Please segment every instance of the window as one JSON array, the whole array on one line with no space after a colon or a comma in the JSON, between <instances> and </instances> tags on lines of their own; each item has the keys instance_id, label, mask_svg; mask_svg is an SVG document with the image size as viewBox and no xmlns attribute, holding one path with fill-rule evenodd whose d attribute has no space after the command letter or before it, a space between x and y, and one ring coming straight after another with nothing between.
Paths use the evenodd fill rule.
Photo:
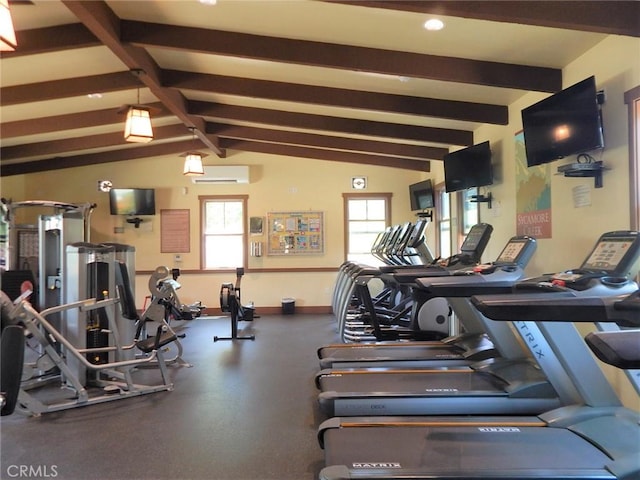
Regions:
<instances>
[{"instance_id":1,"label":"window","mask_svg":"<svg viewBox=\"0 0 640 480\"><path fill-rule=\"evenodd\" d=\"M478 188L471 188L464 191L458 192L459 198L459 204L461 207L462 212L461 213L462 223L460 226L460 231L462 236L466 236L469 232L472 226L479 222L479 210L477 202L472 201L474 197L478 195ZM461 244L465 239L462 238L459 243Z\"/></svg>"},{"instance_id":2,"label":"window","mask_svg":"<svg viewBox=\"0 0 640 480\"><path fill-rule=\"evenodd\" d=\"M437 227L439 246L439 257L445 259L458 252L462 244L467 233L470 231L471 227L479 222L479 213L478 204L472 201L473 197L478 194L478 188L473 188L456 192L446 193L444 183L436 186ZM457 205L457 219L452 219L451 214L454 204Z\"/></svg>"},{"instance_id":3,"label":"window","mask_svg":"<svg viewBox=\"0 0 640 480\"><path fill-rule=\"evenodd\" d=\"M213 196L200 197L201 211L202 247L201 268L210 270L221 269L234 269L238 267L245 267L247 262L247 254L246 250L247 240L246 224L247 226L246 208L247 196L241 196L221 197Z\"/></svg>"},{"instance_id":4,"label":"window","mask_svg":"<svg viewBox=\"0 0 640 480\"><path fill-rule=\"evenodd\" d=\"M629 128L629 143L630 195L631 217L631 229L640 230L640 86L637 86L624 94L625 102L628 106Z\"/></svg>"},{"instance_id":5,"label":"window","mask_svg":"<svg viewBox=\"0 0 640 480\"><path fill-rule=\"evenodd\" d=\"M374 266L382 263L371 254L371 248L378 234L384 231L386 227L390 225L391 194L344 194L345 228L345 245L346 259Z\"/></svg>"},{"instance_id":6,"label":"window","mask_svg":"<svg viewBox=\"0 0 640 480\"><path fill-rule=\"evenodd\" d=\"M451 219L450 194L446 193L444 183L443 183L436 186L435 190L436 196L438 243L438 254L441 258L445 259L451 256L451 246L452 240Z\"/></svg>"},{"instance_id":7,"label":"window","mask_svg":"<svg viewBox=\"0 0 640 480\"><path fill-rule=\"evenodd\" d=\"M624 94L625 102L628 106L629 144L629 167L630 189L630 209L631 213L630 224L631 229L636 230L640 230L640 86L637 86ZM636 279L640 282L640 272Z\"/></svg>"}]
</instances>

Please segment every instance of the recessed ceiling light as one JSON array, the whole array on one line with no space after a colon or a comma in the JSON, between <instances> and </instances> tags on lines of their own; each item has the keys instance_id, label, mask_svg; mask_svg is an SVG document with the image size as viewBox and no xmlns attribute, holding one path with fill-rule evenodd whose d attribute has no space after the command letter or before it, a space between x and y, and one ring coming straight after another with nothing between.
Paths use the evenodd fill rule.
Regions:
<instances>
[{"instance_id":1,"label":"recessed ceiling light","mask_svg":"<svg viewBox=\"0 0 640 480\"><path fill-rule=\"evenodd\" d=\"M86 96L90 99L99 99L103 97L104 96L100 93L91 93Z\"/></svg>"},{"instance_id":2,"label":"recessed ceiling light","mask_svg":"<svg viewBox=\"0 0 640 480\"><path fill-rule=\"evenodd\" d=\"M436 31L440 30L444 28L444 23L441 19L433 18L428 20L424 23L424 28L430 31Z\"/></svg>"},{"instance_id":3,"label":"recessed ceiling light","mask_svg":"<svg viewBox=\"0 0 640 480\"><path fill-rule=\"evenodd\" d=\"M204 5L215 5L217 2L217 0L199 0L200 3Z\"/></svg>"}]
</instances>

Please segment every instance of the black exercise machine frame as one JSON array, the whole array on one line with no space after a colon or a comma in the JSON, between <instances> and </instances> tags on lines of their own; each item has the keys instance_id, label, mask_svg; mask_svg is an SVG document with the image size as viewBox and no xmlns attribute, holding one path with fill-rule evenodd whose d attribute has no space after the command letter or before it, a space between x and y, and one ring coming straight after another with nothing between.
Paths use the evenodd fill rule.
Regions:
<instances>
[{"instance_id":1,"label":"black exercise machine frame","mask_svg":"<svg viewBox=\"0 0 640 480\"><path fill-rule=\"evenodd\" d=\"M214 342L225 340L255 340L255 335L238 336L238 322L242 320L248 319L240 300L240 289L241 279L244 274L244 268L238 267L236 270L236 282L234 286L232 283L222 285L220 295L221 311L230 313L231 329L231 336L226 337L214 336ZM228 288L227 301L226 306L223 301L223 291ZM253 321L253 314L251 319Z\"/></svg>"}]
</instances>

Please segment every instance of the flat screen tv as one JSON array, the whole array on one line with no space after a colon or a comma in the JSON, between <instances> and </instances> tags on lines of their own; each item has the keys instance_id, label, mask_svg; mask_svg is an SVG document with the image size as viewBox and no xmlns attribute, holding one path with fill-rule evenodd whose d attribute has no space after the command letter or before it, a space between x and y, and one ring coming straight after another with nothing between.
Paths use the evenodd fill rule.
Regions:
<instances>
[{"instance_id":1,"label":"flat screen tv","mask_svg":"<svg viewBox=\"0 0 640 480\"><path fill-rule=\"evenodd\" d=\"M595 77L588 78L522 110L522 120L527 163L529 167L551 162L565 157L604 147L604 142L601 113L597 96Z\"/></svg>"},{"instance_id":2,"label":"flat screen tv","mask_svg":"<svg viewBox=\"0 0 640 480\"><path fill-rule=\"evenodd\" d=\"M420 182L410 185L409 188L411 211L421 211L427 209L434 208L434 193L431 179L427 179Z\"/></svg>"},{"instance_id":3,"label":"flat screen tv","mask_svg":"<svg viewBox=\"0 0 640 480\"><path fill-rule=\"evenodd\" d=\"M155 189L131 188L113 188L109 191L110 209L111 215L155 215Z\"/></svg>"},{"instance_id":4,"label":"flat screen tv","mask_svg":"<svg viewBox=\"0 0 640 480\"><path fill-rule=\"evenodd\" d=\"M445 188L446 192L452 192L480 186L491 185L493 182L492 161L492 155L489 140L445 155L444 162Z\"/></svg>"}]
</instances>

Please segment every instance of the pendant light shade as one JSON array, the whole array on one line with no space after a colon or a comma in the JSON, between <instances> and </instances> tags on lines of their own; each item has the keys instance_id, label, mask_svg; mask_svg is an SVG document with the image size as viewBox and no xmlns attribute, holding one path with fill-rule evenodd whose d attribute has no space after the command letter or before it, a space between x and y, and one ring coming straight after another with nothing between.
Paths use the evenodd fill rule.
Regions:
<instances>
[{"instance_id":1,"label":"pendant light shade","mask_svg":"<svg viewBox=\"0 0 640 480\"><path fill-rule=\"evenodd\" d=\"M204 169L203 165L202 160L207 155L202 153L195 150L193 150L185 153L180 156L185 157L183 171L183 175L188 176L195 176L204 175ZM195 145L195 138L196 140L195 131L196 133L195 127L189 127L192 137L192 141Z\"/></svg>"},{"instance_id":2,"label":"pendant light shade","mask_svg":"<svg viewBox=\"0 0 640 480\"><path fill-rule=\"evenodd\" d=\"M203 155L198 152L188 152L184 155L185 159L184 165L183 174L189 176L204 175L204 170L202 162Z\"/></svg>"},{"instance_id":3,"label":"pendant light shade","mask_svg":"<svg viewBox=\"0 0 640 480\"><path fill-rule=\"evenodd\" d=\"M8 3L8 0L0 0L0 51L13 51L17 48L17 43L14 29Z\"/></svg>"},{"instance_id":4,"label":"pendant light shade","mask_svg":"<svg viewBox=\"0 0 640 480\"><path fill-rule=\"evenodd\" d=\"M131 106L128 111L125 126L124 137L127 142L147 143L153 140L153 132L150 117L150 112L148 108L137 106Z\"/></svg>"}]
</instances>

